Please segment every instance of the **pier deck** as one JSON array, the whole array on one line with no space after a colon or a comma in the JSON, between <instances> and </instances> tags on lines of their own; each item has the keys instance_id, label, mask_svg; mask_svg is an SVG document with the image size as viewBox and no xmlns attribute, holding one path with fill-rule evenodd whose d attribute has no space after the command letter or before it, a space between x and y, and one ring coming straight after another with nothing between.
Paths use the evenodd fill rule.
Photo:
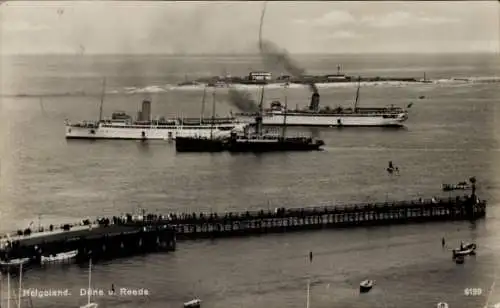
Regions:
<instances>
[{"instance_id":1,"label":"pier deck","mask_svg":"<svg viewBox=\"0 0 500 308\"><path fill-rule=\"evenodd\" d=\"M122 233L131 233L139 232L140 226L114 225L107 227L95 225L90 228L87 225L82 228L76 228L66 231L52 232L48 231L44 232L34 233L28 236L17 236L10 239L19 241L20 246L34 246L49 242L56 242L65 240L69 241L81 238L94 238L101 237L106 235L111 236Z\"/></svg>"},{"instance_id":2,"label":"pier deck","mask_svg":"<svg viewBox=\"0 0 500 308\"><path fill-rule=\"evenodd\" d=\"M355 204L350 205L297 208L278 208L273 211L258 211L220 214L214 213L171 214L167 216L149 214L141 216L141 220L134 220L132 215L128 214L125 218L115 217L100 220L97 226L80 226L64 231L36 233L3 239L3 246L0 250L0 259L30 258L34 264L39 264L42 255L46 256L72 250L78 250L77 261L86 262L90 256L94 260L114 258L149 252L175 250L177 239L193 239L237 236L327 228L398 224L418 222L461 220L476 220L486 216L486 201L480 200L474 195L473 196L438 199L431 199L394 202Z\"/></svg>"},{"instance_id":3,"label":"pier deck","mask_svg":"<svg viewBox=\"0 0 500 308\"><path fill-rule=\"evenodd\" d=\"M76 262L86 262L90 256L94 260L115 258L150 252L175 250L176 246L175 230L168 226L144 226L120 224L110 224L106 223L98 226L82 228L76 228L72 230L51 232L36 233L3 240L3 245L0 251L0 259L7 260L21 258L31 258L31 263L40 264L41 256L49 256L64 252L78 250Z\"/></svg>"},{"instance_id":4,"label":"pier deck","mask_svg":"<svg viewBox=\"0 0 500 308\"><path fill-rule=\"evenodd\" d=\"M177 239L193 239L213 237L239 236L277 232L285 232L326 228L340 228L360 226L399 224L418 222L461 220L474 220L484 217L486 213L486 201L474 201L470 198L457 198L433 199L394 202L357 204L340 206L331 206L300 208L278 208L273 211L258 211L238 213L212 214L195 214L172 215L167 219L160 219L154 215L148 215L144 221L127 222L128 225L160 225L167 224L175 229Z\"/></svg>"}]
</instances>

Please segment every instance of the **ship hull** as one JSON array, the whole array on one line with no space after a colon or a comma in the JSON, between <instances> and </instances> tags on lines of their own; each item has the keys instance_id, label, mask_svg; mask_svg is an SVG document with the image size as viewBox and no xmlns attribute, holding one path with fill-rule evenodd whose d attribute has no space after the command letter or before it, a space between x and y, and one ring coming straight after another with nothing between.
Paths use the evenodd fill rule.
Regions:
<instances>
[{"instance_id":1,"label":"ship hull","mask_svg":"<svg viewBox=\"0 0 500 308\"><path fill-rule=\"evenodd\" d=\"M239 152L275 152L298 151L317 151L321 150L322 142L310 143L306 143L298 141L287 141L267 142L247 140L232 140L228 146L228 151L236 153Z\"/></svg>"},{"instance_id":2,"label":"ship hull","mask_svg":"<svg viewBox=\"0 0 500 308\"><path fill-rule=\"evenodd\" d=\"M263 125L272 126L284 126L284 122L288 126L303 126L326 127L402 127L407 119L407 114L399 114L391 118L380 116L360 116L310 115L287 115L286 117L282 114L264 115L262 119ZM251 116L240 115L236 117L241 121L252 124L255 123L255 118Z\"/></svg>"},{"instance_id":3,"label":"ship hull","mask_svg":"<svg viewBox=\"0 0 500 308\"><path fill-rule=\"evenodd\" d=\"M209 138L211 134L211 130L209 126L201 128L197 127L162 128L160 129L154 127L148 128L137 128L115 127L102 127L94 128L82 127L66 126L66 139L103 139L126 140L174 140L178 137L196 137ZM213 130L213 134L217 136L222 135L229 135L229 131L233 126L227 126L220 130L217 126Z\"/></svg>"},{"instance_id":4,"label":"ship hull","mask_svg":"<svg viewBox=\"0 0 500 308\"><path fill-rule=\"evenodd\" d=\"M223 152L226 148L226 143L221 139L206 139L202 138L182 137L177 137L175 141L176 152Z\"/></svg>"}]
</instances>

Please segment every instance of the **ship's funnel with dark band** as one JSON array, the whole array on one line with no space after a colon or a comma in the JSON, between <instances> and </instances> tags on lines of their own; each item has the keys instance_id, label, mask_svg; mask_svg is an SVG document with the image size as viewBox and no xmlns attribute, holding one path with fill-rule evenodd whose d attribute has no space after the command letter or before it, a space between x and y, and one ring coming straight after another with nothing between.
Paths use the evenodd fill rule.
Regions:
<instances>
[{"instance_id":1,"label":"ship's funnel with dark band","mask_svg":"<svg viewBox=\"0 0 500 308\"><path fill-rule=\"evenodd\" d=\"M319 110L320 96L318 92L314 92L311 97L311 100L309 108L310 111L318 112Z\"/></svg>"},{"instance_id":2,"label":"ship's funnel with dark band","mask_svg":"<svg viewBox=\"0 0 500 308\"><path fill-rule=\"evenodd\" d=\"M143 100L142 104L141 115L141 121L151 121L151 102L148 100Z\"/></svg>"}]
</instances>

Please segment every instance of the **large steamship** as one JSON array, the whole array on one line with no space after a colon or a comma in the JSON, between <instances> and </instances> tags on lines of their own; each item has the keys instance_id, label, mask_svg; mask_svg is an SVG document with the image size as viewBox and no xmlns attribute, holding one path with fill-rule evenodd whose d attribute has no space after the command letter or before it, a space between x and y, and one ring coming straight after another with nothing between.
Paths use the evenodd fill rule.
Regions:
<instances>
[{"instance_id":1,"label":"large steamship","mask_svg":"<svg viewBox=\"0 0 500 308\"><path fill-rule=\"evenodd\" d=\"M201 137L208 137L212 136L225 135L229 136L231 130L239 125L233 118L186 118L166 119L162 117L155 120L151 120L151 102L145 99L142 104L142 110L139 111L136 119L123 112L117 112L113 113L111 118L107 119L101 119L97 121L84 121L76 123L71 123L66 120L66 139L118 139L141 140L149 139L156 140L173 140L178 136Z\"/></svg>"},{"instance_id":2,"label":"large steamship","mask_svg":"<svg viewBox=\"0 0 500 308\"><path fill-rule=\"evenodd\" d=\"M309 108L291 110L286 108L278 101L272 102L270 108L264 110L262 118L263 125L269 125L282 126L285 118L288 126L323 126L332 127L336 126L340 127L345 126L370 127L401 127L408 118L408 113L407 109L411 107L411 102L406 108L396 107L392 105L387 107L358 107L359 95L359 84L358 87L355 102L353 108L344 108L340 107L333 109L329 107L319 109L320 100L320 96L313 84L314 93L312 95ZM236 118L245 123L255 123L256 113L237 113Z\"/></svg>"},{"instance_id":3,"label":"large steamship","mask_svg":"<svg viewBox=\"0 0 500 308\"><path fill-rule=\"evenodd\" d=\"M231 132L234 128L243 127L245 124L240 124L233 118L215 118L214 115L209 119L203 118L206 90L204 93L202 103L202 110L200 118L184 118L166 119L162 116L152 121L151 112L151 101L144 100L136 119L123 112L117 112L113 113L111 118L103 119L102 114L106 82L104 78L99 114L99 120L95 121L84 121L76 123L65 122L66 130L66 139L117 139L140 140L173 140L179 137L193 137L204 138L216 136L229 136Z\"/></svg>"}]
</instances>

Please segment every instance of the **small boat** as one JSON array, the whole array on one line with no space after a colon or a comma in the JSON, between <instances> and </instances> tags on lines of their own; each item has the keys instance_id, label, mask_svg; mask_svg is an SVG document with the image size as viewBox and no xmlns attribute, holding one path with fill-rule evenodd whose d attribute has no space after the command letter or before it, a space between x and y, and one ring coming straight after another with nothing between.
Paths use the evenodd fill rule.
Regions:
<instances>
[{"instance_id":1,"label":"small boat","mask_svg":"<svg viewBox=\"0 0 500 308\"><path fill-rule=\"evenodd\" d=\"M374 280L365 280L360 283L360 292L363 293L367 292L371 290L374 284Z\"/></svg>"},{"instance_id":2,"label":"small boat","mask_svg":"<svg viewBox=\"0 0 500 308\"><path fill-rule=\"evenodd\" d=\"M17 267L21 265L27 264L30 260L29 258L17 258L19 259L1 260L0 261L0 267L4 268L11 267Z\"/></svg>"},{"instance_id":3,"label":"small boat","mask_svg":"<svg viewBox=\"0 0 500 308\"><path fill-rule=\"evenodd\" d=\"M464 190L468 190L472 187L465 182L461 182L457 184L442 184L442 190L445 191Z\"/></svg>"},{"instance_id":4,"label":"small boat","mask_svg":"<svg viewBox=\"0 0 500 308\"><path fill-rule=\"evenodd\" d=\"M49 263L62 262L70 260L76 257L78 253L78 250L72 250L74 251L70 251L61 253L55 255L51 255L47 257L43 256L41 256L41 262L42 264Z\"/></svg>"},{"instance_id":5,"label":"small boat","mask_svg":"<svg viewBox=\"0 0 500 308\"><path fill-rule=\"evenodd\" d=\"M455 260L456 264L463 264L465 261L465 259L463 255L460 255L456 257Z\"/></svg>"},{"instance_id":6,"label":"small boat","mask_svg":"<svg viewBox=\"0 0 500 308\"><path fill-rule=\"evenodd\" d=\"M461 248L453 249L453 257L461 256L474 255L475 255L475 251L477 247L476 244L472 243L466 243L468 244L464 244Z\"/></svg>"},{"instance_id":7,"label":"small boat","mask_svg":"<svg viewBox=\"0 0 500 308\"><path fill-rule=\"evenodd\" d=\"M201 306L201 300L199 299L194 299L190 301L184 303L183 307L186 308L200 308Z\"/></svg>"}]
</instances>

